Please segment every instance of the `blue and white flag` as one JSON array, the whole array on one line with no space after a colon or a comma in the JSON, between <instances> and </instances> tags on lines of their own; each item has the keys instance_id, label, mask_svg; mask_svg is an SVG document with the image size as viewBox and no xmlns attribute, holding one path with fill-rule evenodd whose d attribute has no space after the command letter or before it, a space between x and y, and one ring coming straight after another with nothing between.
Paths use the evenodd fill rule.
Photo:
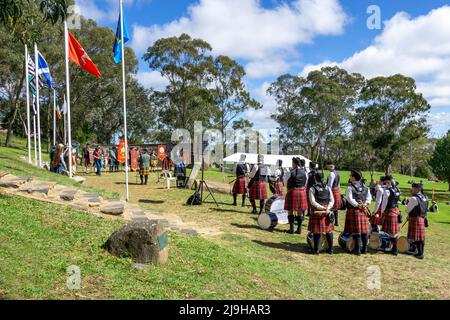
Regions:
<instances>
[{"instance_id":1,"label":"blue and white flag","mask_svg":"<svg viewBox=\"0 0 450 320\"><path fill-rule=\"evenodd\" d=\"M53 84L49 68L47 63L45 59L39 51L38 52L38 72L39 76L43 76L45 79L48 86L48 87L52 88Z\"/></svg>"}]
</instances>

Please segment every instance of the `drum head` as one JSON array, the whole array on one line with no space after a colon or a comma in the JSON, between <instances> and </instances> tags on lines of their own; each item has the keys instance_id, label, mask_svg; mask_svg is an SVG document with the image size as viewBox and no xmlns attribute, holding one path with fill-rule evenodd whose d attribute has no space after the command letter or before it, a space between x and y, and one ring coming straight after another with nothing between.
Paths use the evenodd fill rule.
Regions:
<instances>
[{"instance_id":1,"label":"drum head","mask_svg":"<svg viewBox=\"0 0 450 320\"><path fill-rule=\"evenodd\" d=\"M381 247L380 233L373 233L370 235L369 244L369 248L373 249L371 250L376 250Z\"/></svg>"},{"instance_id":2,"label":"drum head","mask_svg":"<svg viewBox=\"0 0 450 320\"><path fill-rule=\"evenodd\" d=\"M321 234L320 251L326 251L328 248L328 243L326 239L326 235L325 234ZM313 233L309 232L307 235L307 242L310 248L313 249L314 245L313 240Z\"/></svg>"},{"instance_id":3,"label":"drum head","mask_svg":"<svg viewBox=\"0 0 450 320\"><path fill-rule=\"evenodd\" d=\"M278 224L288 224L288 213L285 209L284 211L285 198L284 197L272 196L266 203L265 207L266 213L273 213L277 216L278 220Z\"/></svg>"},{"instance_id":4,"label":"drum head","mask_svg":"<svg viewBox=\"0 0 450 320\"><path fill-rule=\"evenodd\" d=\"M397 243L398 249L398 251L402 253L407 253L409 249L409 243L406 237L405 236L401 236L398 240L398 245Z\"/></svg>"},{"instance_id":5,"label":"drum head","mask_svg":"<svg viewBox=\"0 0 450 320\"><path fill-rule=\"evenodd\" d=\"M267 230L273 227L277 224L277 220L276 215L269 213L261 213L258 218L258 224L262 230Z\"/></svg>"}]
</instances>

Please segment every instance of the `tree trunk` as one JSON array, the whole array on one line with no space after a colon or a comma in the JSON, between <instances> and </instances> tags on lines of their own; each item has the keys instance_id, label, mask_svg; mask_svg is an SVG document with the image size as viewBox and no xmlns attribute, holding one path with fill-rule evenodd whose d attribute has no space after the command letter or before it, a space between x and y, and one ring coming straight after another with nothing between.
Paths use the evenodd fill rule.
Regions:
<instances>
[{"instance_id":1,"label":"tree trunk","mask_svg":"<svg viewBox=\"0 0 450 320\"><path fill-rule=\"evenodd\" d=\"M10 142L12 134L13 128L14 123L20 106L20 101L19 103L20 96L25 78L25 67L24 65L24 70L17 90L14 102L14 107L13 114L11 118L8 126L6 138L5 143L5 147L10 147Z\"/></svg>"},{"instance_id":2,"label":"tree trunk","mask_svg":"<svg viewBox=\"0 0 450 320\"><path fill-rule=\"evenodd\" d=\"M448 178L448 184L449 186L448 191L450 191L450 178Z\"/></svg>"}]
</instances>

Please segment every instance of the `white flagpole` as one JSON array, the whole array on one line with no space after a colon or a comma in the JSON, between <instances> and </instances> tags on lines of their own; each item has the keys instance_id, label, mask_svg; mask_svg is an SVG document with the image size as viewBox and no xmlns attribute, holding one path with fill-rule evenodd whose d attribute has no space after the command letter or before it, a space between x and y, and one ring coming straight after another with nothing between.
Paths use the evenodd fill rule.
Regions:
<instances>
[{"instance_id":1,"label":"white flagpole","mask_svg":"<svg viewBox=\"0 0 450 320\"><path fill-rule=\"evenodd\" d=\"M25 63L26 83L26 96L27 116L27 136L28 156L28 163L31 163L31 138L30 117L30 108L29 87L29 77L28 56L28 49L26 44L25 47Z\"/></svg>"},{"instance_id":2,"label":"white flagpole","mask_svg":"<svg viewBox=\"0 0 450 320\"><path fill-rule=\"evenodd\" d=\"M65 57L66 79L66 91L67 123L67 134L69 150L69 177L72 178L72 148L71 129L70 106L70 85L69 62L69 45L68 32L67 21L64 21L65 43Z\"/></svg>"},{"instance_id":3,"label":"white flagpole","mask_svg":"<svg viewBox=\"0 0 450 320\"><path fill-rule=\"evenodd\" d=\"M63 112L64 112L63 115L63 126L64 142L65 146L67 143L67 132L66 128L67 120L66 113L68 112L64 111L64 110L66 107L66 99L64 95L64 105Z\"/></svg>"},{"instance_id":4,"label":"white flagpole","mask_svg":"<svg viewBox=\"0 0 450 320\"><path fill-rule=\"evenodd\" d=\"M54 89L53 90L53 146L56 145L56 93Z\"/></svg>"},{"instance_id":5,"label":"white flagpole","mask_svg":"<svg viewBox=\"0 0 450 320\"><path fill-rule=\"evenodd\" d=\"M120 7L121 41L122 65L123 87L123 101L124 123L124 131L125 153L125 161L126 195L126 201L129 202L129 194L128 163L128 151L127 128L127 119L126 96L126 84L125 61L124 39L123 6L123 0L120 0Z\"/></svg>"},{"instance_id":6,"label":"white flagpole","mask_svg":"<svg viewBox=\"0 0 450 320\"><path fill-rule=\"evenodd\" d=\"M38 157L39 167L42 167L42 156L41 141L40 120L40 113L39 82L39 69L38 54L37 45L35 42L34 46L35 50L35 68L36 90L36 98L37 120L37 126L38 134L37 132L38 138Z\"/></svg>"},{"instance_id":7,"label":"white flagpole","mask_svg":"<svg viewBox=\"0 0 450 320\"><path fill-rule=\"evenodd\" d=\"M33 119L34 135L34 163L37 167L38 164L37 155L37 140L36 123L36 115L33 115ZM34 98L35 100L35 97Z\"/></svg>"}]
</instances>

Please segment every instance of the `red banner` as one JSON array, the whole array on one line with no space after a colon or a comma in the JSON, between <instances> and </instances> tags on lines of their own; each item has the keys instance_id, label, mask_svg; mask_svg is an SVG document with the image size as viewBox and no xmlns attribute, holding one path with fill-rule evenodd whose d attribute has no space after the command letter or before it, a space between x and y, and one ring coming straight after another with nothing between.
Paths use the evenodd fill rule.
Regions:
<instances>
[{"instance_id":1,"label":"red banner","mask_svg":"<svg viewBox=\"0 0 450 320\"><path fill-rule=\"evenodd\" d=\"M119 143L118 150L117 161L120 163L125 163L125 142L123 138Z\"/></svg>"},{"instance_id":2,"label":"red banner","mask_svg":"<svg viewBox=\"0 0 450 320\"><path fill-rule=\"evenodd\" d=\"M159 145L158 148L158 157L161 161L165 159L166 157L166 145Z\"/></svg>"},{"instance_id":3,"label":"red banner","mask_svg":"<svg viewBox=\"0 0 450 320\"><path fill-rule=\"evenodd\" d=\"M139 154L137 148L133 148L131 151L131 169L135 171L137 171L139 168L138 158Z\"/></svg>"}]
</instances>

